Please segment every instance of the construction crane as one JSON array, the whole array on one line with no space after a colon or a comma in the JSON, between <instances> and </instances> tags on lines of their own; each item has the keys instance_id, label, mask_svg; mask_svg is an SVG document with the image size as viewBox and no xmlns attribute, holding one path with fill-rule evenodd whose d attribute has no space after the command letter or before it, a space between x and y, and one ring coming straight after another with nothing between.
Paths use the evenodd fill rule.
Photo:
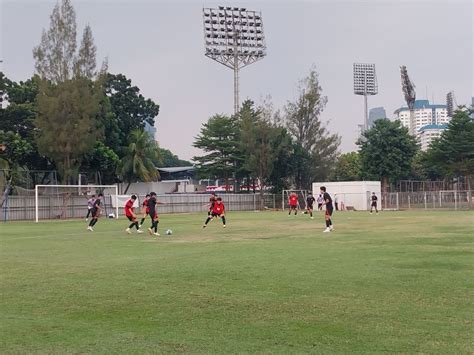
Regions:
<instances>
[{"instance_id":1,"label":"construction crane","mask_svg":"<svg viewBox=\"0 0 474 355\"><path fill-rule=\"evenodd\" d=\"M409 131L414 137L416 134L415 110L414 109L416 97L415 86L409 78L406 66L400 66L401 71L401 75L402 89L404 94L405 100L410 111L410 126Z\"/></svg>"}]
</instances>

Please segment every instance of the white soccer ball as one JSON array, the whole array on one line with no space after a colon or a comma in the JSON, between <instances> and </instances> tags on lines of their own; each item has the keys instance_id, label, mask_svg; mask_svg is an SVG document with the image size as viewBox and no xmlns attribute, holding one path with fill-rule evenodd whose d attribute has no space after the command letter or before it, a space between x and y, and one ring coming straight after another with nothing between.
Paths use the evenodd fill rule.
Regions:
<instances>
[{"instance_id":1,"label":"white soccer ball","mask_svg":"<svg viewBox=\"0 0 474 355\"><path fill-rule=\"evenodd\" d=\"M172 230L171 229L167 229L165 233L167 234L165 235L172 235Z\"/></svg>"}]
</instances>

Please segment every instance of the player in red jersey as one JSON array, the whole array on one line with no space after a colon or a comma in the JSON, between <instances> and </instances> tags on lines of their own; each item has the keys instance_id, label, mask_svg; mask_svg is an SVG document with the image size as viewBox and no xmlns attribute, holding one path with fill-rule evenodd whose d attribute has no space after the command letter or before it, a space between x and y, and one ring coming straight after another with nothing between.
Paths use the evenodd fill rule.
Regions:
<instances>
[{"instance_id":1,"label":"player in red jersey","mask_svg":"<svg viewBox=\"0 0 474 355\"><path fill-rule=\"evenodd\" d=\"M210 216L214 207L215 203L216 203L217 199L215 192L212 192L209 200L208 209L208 216Z\"/></svg>"},{"instance_id":2,"label":"player in red jersey","mask_svg":"<svg viewBox=\"0 0 474 355\"><path fill-rule=\"evenodd\" d=\"M290 207L288 215L290 216L292 211L294 211L295 216L297 215L298 207L298 197L296 193L294 192L290 194L288 202Z\"/></svg>"},{"instance_id":3,"label":"player in red jersey","mask_svg":"<svg viewBox=\"0 0 474 355\"><path fill-rule=\"evenodd\" d=\"M139 227L141 227L149 213L148 201L150 198L150 194L147 194L145 197L144 201L142 203L141 213L143 214Z\"/></svg>"},{"instance_id":4,"label":"player in red jersey","mask_svg":"<svg viewBox=\"0 0 474 355\"><path fill-rule=\"evenodd\" d=\"M215 217L220 217L223 223L223 227L226 228L225 207L223 201L222 203L222 198L218 197L213 205L212 211L211 211L206 220L204 226L203 224L203 228L206 228L207 224Z\"/></svg>"},{"instance_id":5,"label":"player in red jersey","mask_svg":"<svg viewBox=\"0 0 474 355\"><path fill-rule=\"evenodd\" d=\"M137 198L137 196L136 195L132 195L130 199L126 202L124 210L125 210L125 214L131 223L132 222L129 226L125 231L129 234L131 234L131 227L132 229L134 225L137 229L137 233L142 233L142 232L139 228L139 227L136 214L134 212L134 204Z\"/></svg>"}]
</instances>

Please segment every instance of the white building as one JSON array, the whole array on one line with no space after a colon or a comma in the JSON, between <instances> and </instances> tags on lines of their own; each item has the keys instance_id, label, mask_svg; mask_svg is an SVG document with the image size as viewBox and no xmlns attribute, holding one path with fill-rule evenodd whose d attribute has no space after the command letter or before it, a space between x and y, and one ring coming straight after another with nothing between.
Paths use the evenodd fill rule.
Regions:
<instances>
[{"instance_id":1,"label":"white building","mask_svg":"<svg viewBox=\"0 0 474 355\"><path fill-rule=\"evenodd\" d=\"M447 129L447 125L444 124L440 125L433 124L429 124L420 128L417 132L417 139L422 151L426 151L429 147L434 139L439 138L443 131Z\"/></svg>"},{"instance_id":2,"label":"white building","mask_svg":"<svg viewBox=\"0 0 474 355\"><path fill-rule=\"evenodd\" d=\"M442 105L430 104L428 100L415 100L415 130L418 131L423 127L429 125L445 125L450 121L451 117L448 116L447 109L447 105ZM399 119L404 127L410 128L410 112L408 107L401 107L395 111L398 120Z\"/></svg>"},{"instance_id":3,"label":"white building","mask_svg":"<svg viewBox=\"0 0 474 355\"><path fill-rule=\"evenodd\" d=\"M381 194L381 181L348 181L346 182L313 182L312 187L313 194L316 198L320 193L320 187L325 186L329 194L331 195L334 202L338 202L340 209L343 205L346 209L359 210L361 211L370 209L371 196L374 191L378 198L379 206L382 207Z\"/></svg>"}]
</instances>

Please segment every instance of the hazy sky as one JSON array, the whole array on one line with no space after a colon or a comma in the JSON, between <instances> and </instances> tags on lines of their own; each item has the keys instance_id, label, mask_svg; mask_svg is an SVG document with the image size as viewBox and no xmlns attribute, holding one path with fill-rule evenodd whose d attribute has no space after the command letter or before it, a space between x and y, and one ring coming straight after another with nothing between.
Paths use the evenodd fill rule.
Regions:
<instances>
[{"instance_id":1,"label":"hazy sky","mask_svg":"<svg viewBox=\"0 0 474 355\"><path fill-rule=\"evenodd\" d=\"M469 104L474 93L474 2L469 0L421 1L249 1L121 1L103 0L91 1L73 0L76 10L79 34L86 23L90 22L98 49L98 63L107 55L111 73L123 73L138 86L145 97L150 97L160 105L160 113L156 120L157 136L160 145L187 159L198 153L191 145L203 122L216 113L233 113L233 71L204 56L202 7L214 7L219 5L236 6L262 11L268 57L240 71L240 99L251 98L258 103L267 95L272 96L275 107L281 107L290 99L295 99L297 81L306 76L312 65L316 66L324 93L329 100L321 118L329 122L329 129L342 136L341 152L356 150L357 125L363 121L363 98L352 93L352 62L376 63L379 94L369 98L369 107L384 106L389 117L393 117L393 111L404 104L400 81L399 66L405 64L417 90L417 98L434 98L436 103L444 103L447 91L454 90L458 104ZM49 27L49 16L56 1L1 0L1 37L0 56L5 74L13 80L25 80L33 74L32 48L39 43L42 29Z\"/></svg>"}]
</instances>

